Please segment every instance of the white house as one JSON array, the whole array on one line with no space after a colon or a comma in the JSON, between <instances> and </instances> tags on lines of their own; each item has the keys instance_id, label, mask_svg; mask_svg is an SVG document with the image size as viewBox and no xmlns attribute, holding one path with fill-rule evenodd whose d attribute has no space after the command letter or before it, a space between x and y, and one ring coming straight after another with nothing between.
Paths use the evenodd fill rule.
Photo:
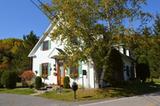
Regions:
<instances>
[{"instance_id":1,"label":"white house","mask_svg":"<svg viewBox=\"0 0 160 106\"><path fill-rule=\"evenodd\" d=\"M64 43L55 40L51 40L50 36L51 36L52 31L54 31L55 27L51 24L47 29L46 31L39 40L35 46L32 50L29 55L32 59L32 69L34 73L38 76L46 77L46 79L44 81L45 83L50 84L63 85L63 80L65 76L70 76L70 74L74 72L76 75L77 73L77 77L75 81L77 82L79 86L87 88L96 88L97 86L95 82L95 78L94 69L92 62L84 63L86 62L79 62L79 67L75 68L71 68L69 69L64 66L63 60L62 60L58 58L58 54L61 52L63 52L64 44ZM121 52L123 61L124 63L124 80L128 80L132 77L132 73L135 73L130 71L133 70L130 68L133 68L133 61L129 56L129 50L125 50L122 46L118 47L114 47ZM73 80L73 79L70 79L72 84Z\"/></svg>"}]
</instances>

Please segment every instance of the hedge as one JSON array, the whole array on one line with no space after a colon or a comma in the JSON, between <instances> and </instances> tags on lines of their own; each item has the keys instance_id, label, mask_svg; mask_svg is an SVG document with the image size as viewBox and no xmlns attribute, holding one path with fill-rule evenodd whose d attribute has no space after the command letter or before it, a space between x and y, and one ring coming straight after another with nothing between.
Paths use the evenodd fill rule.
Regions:
<instances>
[{"instance_id":1,"label":"hedge","mask_svg":"<svg viewBox=\"0 0 160 106\"><path fill-rule=\"evenodd\" d=\"M13 71L4 71L1 77L1 84L5 87L9 89L12 89L16 87L17 77L17 73Z\"/></svg>"}]
</instances>

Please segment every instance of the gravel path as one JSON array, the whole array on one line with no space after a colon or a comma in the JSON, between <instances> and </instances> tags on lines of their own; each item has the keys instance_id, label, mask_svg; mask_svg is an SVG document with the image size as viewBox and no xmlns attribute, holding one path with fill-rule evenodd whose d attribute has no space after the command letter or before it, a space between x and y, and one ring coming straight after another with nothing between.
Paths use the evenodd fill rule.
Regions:
<instances>
[{"instance_id":1,"label":"gravel path","mask_svg":"<svg viewBox=\"0 0 160 106\"><path fill-rule=\"evenodd\" d=\"M74 103L66 102L51 100L39 97L26 95L22 95L10 94L0 94L0 106L76 106L76 104Z\"/></svg>"}]
</instances>

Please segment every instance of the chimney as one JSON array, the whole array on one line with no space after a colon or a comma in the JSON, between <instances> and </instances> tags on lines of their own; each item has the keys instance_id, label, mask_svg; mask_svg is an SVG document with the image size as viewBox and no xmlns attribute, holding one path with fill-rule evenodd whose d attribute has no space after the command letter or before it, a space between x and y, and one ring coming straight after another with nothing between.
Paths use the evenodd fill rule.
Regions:
<instances>
[{"instance_id":1,"label":"chimney","mask_svg":"<svg viewBox=\"0 0 160 106\"><path fill-rule=\"evenodd\" d=\"M129 50L127 48L126 50L126 55L129 56L130 56Z\"/></svg>"},{"instance_id":2,"label":"chimney","mask_svg":"<svg viewBox=\"0 0 160 106\"><path fill-rule=\"evenodd\" d=\"M119 50L123 55L123 46L119 46Z\"/></svg>"}]
</instances>

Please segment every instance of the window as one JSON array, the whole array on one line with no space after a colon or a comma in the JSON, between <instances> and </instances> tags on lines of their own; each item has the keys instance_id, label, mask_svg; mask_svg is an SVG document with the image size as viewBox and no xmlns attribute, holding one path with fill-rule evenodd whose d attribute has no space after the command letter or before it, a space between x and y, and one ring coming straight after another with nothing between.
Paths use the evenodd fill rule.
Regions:
<instances>
[{"instance_id":1,"label":"window","mask_svg":"<svg viewBox=\"0 0 160 106\"><path fill-rule=\"evenodd\" d=\"M42 77L47 77L48 75L48 63L43 63L42 66Z\"/></svg>"},{"instance_id":2,"label":"window","mask_svg":"<svg viewBox=\"0 0 160 106\"><path fill-rule=\"evenodd\" d=\"M123 48L123 54L127 55L126 54L126 48Z\"/></svg>"},{"instance_id":3,"label":"window","mask_svg":"<svg viewBox=\"0 0 160 106\"><path fill-rule=\"evenodd\" d=\"M77 78L78 76L78 68L76 67L71 67L70 70L70 77L73 78Z\"/></svg>"},{"instance_id":4,"label":"window","mask_svg":"<svg viewBox=\"0 0 160 106\"><path fill-rule=\"evenodd\" d=\"M129 77L130 75L130 69L128 65L126 67L127 76Z\"/></svg>"},{"instance_id":5,"label":"window","mask_svg":"<svg viewBox=\"0 0 160 106\"><path fill-rule=\"evenodd\" d=\"M49 41L44 41L43 44L43 50L48 50L49 48Z\"/></svg>"}]
</instances>

